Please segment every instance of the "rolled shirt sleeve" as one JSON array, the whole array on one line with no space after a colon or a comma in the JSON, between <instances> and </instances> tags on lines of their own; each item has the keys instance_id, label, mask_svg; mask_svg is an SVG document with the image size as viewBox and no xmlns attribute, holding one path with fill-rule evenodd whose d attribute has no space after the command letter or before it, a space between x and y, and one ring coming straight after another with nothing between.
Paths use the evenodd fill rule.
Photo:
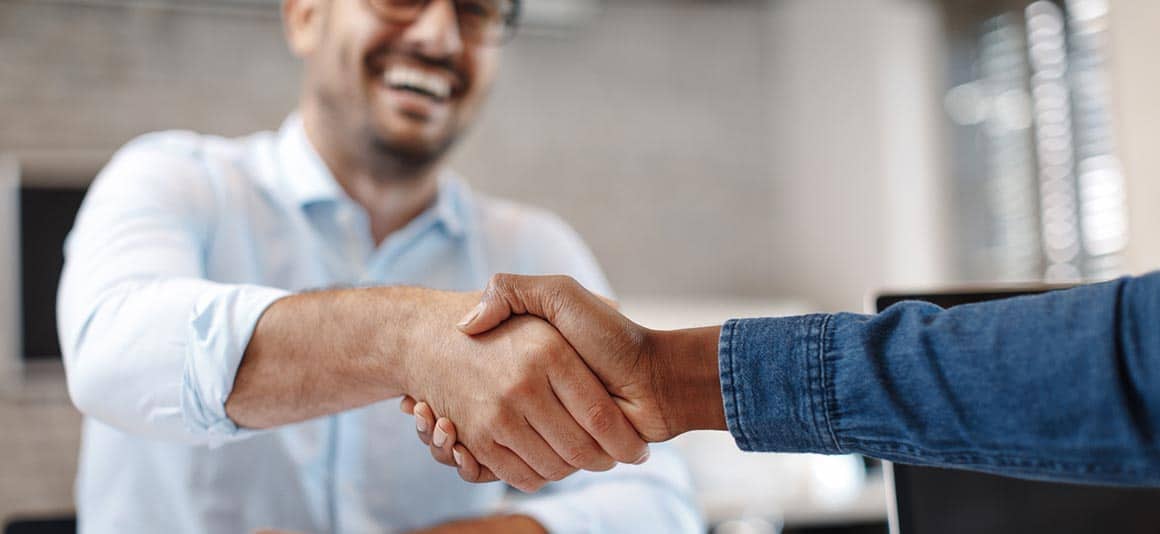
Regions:
<instances>
[{"instance_id":1,"label":"rolled shirt sleeve","mask_svg":"<svg viewBox=\"0 0 1160 534\"><path fill-rule=\"evenodd\" d=\"M186 350L180 402L182 414L186 429L191 435L207 437L211 446L217 445L231 437L239 437L239 429L225 413L225 404L231 392L237 370L258 320L267 307L276 300L288 294L285 291L257 286L222 286L206 292L196 298L189 323L188 338L190 342Z\"/></svg>"},{"instance_id":2,"label":"rolled shirt sleeve","mask_svg":"<svg viewBox=\"0 0 1160 534\"><path fill-rule=\"evenodd\" d=\"M66 261L58 297L58 322L70 395L82 413L127 432L151 438L189 443L216 444L245 435L225 416L224 407L238 366L259 317L272 302L288 293L279 289L250 285L218 283L208 280L203 259L214 221L214 193L203 168L172 135L152 135L134 141L121 150L95 180L66 243Z\"/></svg>"},{"instance_id":3,"label":"rolled shirt sleeve","mask_svg":"<svg viewBox=\"0 0 1160 534\"><path fill-rule=\"evenodd\" d=\"M728 321L722 329L719 350L719 371L728 427L741 449L756 451L855 453L911 464L964 468L1015 476L1072 482L1147 485L1160 484L1160 314L1160 272L1037 295L942 308L925 302L902 302L876 315L841 314Z\"/></svg>"}]
</instances>

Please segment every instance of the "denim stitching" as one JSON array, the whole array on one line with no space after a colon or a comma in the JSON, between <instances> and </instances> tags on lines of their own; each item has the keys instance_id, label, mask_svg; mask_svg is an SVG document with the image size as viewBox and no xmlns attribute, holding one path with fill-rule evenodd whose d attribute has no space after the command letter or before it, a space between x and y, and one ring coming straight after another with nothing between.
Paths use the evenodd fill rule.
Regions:
<instances>
[{"instance_id":1,"label":"denim stitching","mask_svg":"<svg viewBox=\"0 0 1160 534\"><path fill-rule=\"evenodd\" d=\"M827 334L830 321L833 315L828 314L823 317L821 324L819 334L816 340L818 347L818 361L821 383L823 402L823 413L829 435L837 452L844 452L838 441L833 427L831 409L836 402L833 402L833 388L826 387L830 384L827 378L825 357Z\"/></svg>"},{"instance_id":2,"label":"denim stitching","mask_svg":"<svg viewBox=\"0 0 1160 534\"><path fill-rule=\"evenodd\" d=\"M743 448L750 448L749 439L745 428L744 419L740 413L741 408L739 403L737 387L735 386L736 364L736 359L735 334L737 321L731 321L727 326L726 338L728 350L729 375L727 378L727 383L732 399L732 414L733 418L736 422L736 427L741 439Z\"/></svg>"},{"instance_id":3,"label":"denim stitching","mask_svg":"<svg viewBox=\"0 0 1160 534\"><path fill-rule=\"evenodd\" d=\"M740 322L736 322L731 330L730 342L731 346L731 367L734 368L733 375L730 380L736 402L736 407L739 427L748 448L754 448L757 442L752 433L747 420L749 415L754 411L747 406L746 392L744 390L745 380L738 381L736 367L738 363L737 354L746 354L747 346L747 340L744 333L738 334L737 328Z\"/></svg>"},{"instance_id":4,"label":"denim stitching","mask_svg":"<svg viewBox=\"0 0 1160 534\"><path fill-rule=\"evenodd\" d=\"M811 316L801 317L801 323L796 323L796 335L793 339L795 348L799 346L802 353L802 378L800 382L803 386L803 391L809 416L807 420L803 420L803 426L809 426L809 437L813 440L808 447L812 449L821 445L818 429L820 428L815 391L816 374L810 364L811 343L814 336L813 332L815 317Z\"/></svg>"}]
</instances>

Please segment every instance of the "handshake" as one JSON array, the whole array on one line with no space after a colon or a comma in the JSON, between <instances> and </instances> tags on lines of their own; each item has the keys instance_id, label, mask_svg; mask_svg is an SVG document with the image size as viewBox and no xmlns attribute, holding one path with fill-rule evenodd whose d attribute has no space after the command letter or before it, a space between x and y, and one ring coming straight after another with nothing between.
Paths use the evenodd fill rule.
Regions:
<instances>
[{"instance_id":1,"label":"handshake","mask_svg":"<svg viewBox=\"0 0 1160 534\"><path fill-rule=\"evenodd\" d=\"M647 443L664 441L693 429L726 429L717 364L718 327L663 332L647 329L619 314L611 303L591 293L567 276L495 275L476 306L457 326L459 335L445 336L439 358L406 370L410 378L401 409L415 415L418 434L438 462L457 467L461 478L472 483L500 480L529 493L580 470L605 471L620 463L643 463L649 456Z\"/></svg>"}]
</instances>

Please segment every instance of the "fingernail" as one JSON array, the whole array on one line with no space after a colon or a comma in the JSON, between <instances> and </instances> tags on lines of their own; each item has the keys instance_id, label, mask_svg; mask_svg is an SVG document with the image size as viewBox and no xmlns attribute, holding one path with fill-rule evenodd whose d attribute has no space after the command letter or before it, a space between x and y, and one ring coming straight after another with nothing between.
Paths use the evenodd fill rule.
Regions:
<instances>
[{"instance_id":1,"label":"fingernail","mask_svg":"<svg viewBox=\"0 0 1160 534\"><path fill-rule=\"evenodd\" d=\"M462 461L462 456L460 452L456 449L453 449L452 452L453 457L455 462L458 466L462 467L463 462Z\"/></svg>"},{"instance_id":2,"label":"fingernail","mask_svg":"<svg viewBox=\"0 0 1160 534\"><path fill-rule=\"evenodd\" d=\"M436 426L432 439L434 446L438 448L442 448L445 442L447 437L447 433L440 427Z\"/></svg>"},{"instance_id":3,"label":"fingernail","mask_svg":"<svg viewBox=\"0 0 1160 534\"><path fill-rule=\"evenodd\" d=\"M645 463L649 459L650 455L650 450L646 449L643 455L632 463L635 465L640 465Z\"/></svg>"},{"instance_id":4,"label":"fingernail","mask_svg":"<svg viewBox=\"0 0 1160 534\"><path fill-rule=\"evenodd\" d=\"M424 417L416 415L415 418L415 422L417 430L421 433L427 432L427 423Z\"/></svg>"},{"instance_id":5,"label":"fingernail","mask_svg":"<svg viewBox=\"0 0 1160 534\"><path fill-rule=\"evenodd\" d=\"M484 303L480 301L457 325L458 327L463 328L465 327L478 317L481 314L485 307Z\"/></svg>"}]
</instances>

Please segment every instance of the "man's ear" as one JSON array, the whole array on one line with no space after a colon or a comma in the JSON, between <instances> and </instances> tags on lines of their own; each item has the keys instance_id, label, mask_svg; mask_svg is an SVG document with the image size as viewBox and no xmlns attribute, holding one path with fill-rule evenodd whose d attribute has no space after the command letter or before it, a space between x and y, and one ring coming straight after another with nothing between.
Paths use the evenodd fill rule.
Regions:
<instances>
[{"instance_id":1,"label":"man's ear","mask_svg":"<svg viewBox=\"0 0 1160 534\"><path fill-rule=\"evenodd\" d=\"M312 53L320 42L326 18L322 14L323 6L320 5L323 0L282 0L282 16L285 36L290 49L295 56L302 58Z\"/></svg>"}]
</instances>

